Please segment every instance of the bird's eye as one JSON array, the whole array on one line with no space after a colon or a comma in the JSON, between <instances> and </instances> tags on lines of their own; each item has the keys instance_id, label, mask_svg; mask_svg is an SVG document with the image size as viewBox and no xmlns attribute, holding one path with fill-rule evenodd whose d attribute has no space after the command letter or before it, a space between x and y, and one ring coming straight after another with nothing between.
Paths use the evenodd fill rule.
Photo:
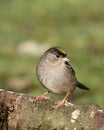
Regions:
<instances>
[{"instance_id":1,"label":"bird's eye","mask_svg":"<svg viewBox=\"0 0 104 130\"><path fill-rule=\"evenodd\" d=\"M52 54L53 52L54 54L57 58L61 57L62 58L66 57L66 53L59 49L55 49L57 50L53 50Z\"/></svg>"},{"instance_id":2,"label":"bird's eye","mask_svg":"<svg viewBox=\"0 0 104 130\"><path fill-rule=\"evenodd\" d=\"M57 53L55 54L58 59L59 57L61 56Z\"/></svg>"},{"instance_id":3,"label":"bird's eye","mask_svg":"<svg viewBox=\"0 0 104 130\"><path fill-rule=\"evenodd\" d=\"M58 58L60 57L60 54L54 51L54 55Z\"/></svg>"}]
</instances>

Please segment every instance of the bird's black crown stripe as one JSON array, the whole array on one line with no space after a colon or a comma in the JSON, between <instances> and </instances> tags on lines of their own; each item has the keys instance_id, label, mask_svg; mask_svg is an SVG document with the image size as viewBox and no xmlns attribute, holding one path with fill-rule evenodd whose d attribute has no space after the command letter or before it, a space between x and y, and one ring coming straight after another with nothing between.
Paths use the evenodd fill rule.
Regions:
<instances>
[{"instance_id":1,"label":"bird's black crown stripe","mask_svg":"<svg viewBox=\"0 0 104 130\"><path fill-rule=\"evenodd\" d=\"M54 47L49 49L45 52L49 52L53 53L58 57L66 57L66 53L62 50L58 48Z\"/></svg>"}]
</instances>

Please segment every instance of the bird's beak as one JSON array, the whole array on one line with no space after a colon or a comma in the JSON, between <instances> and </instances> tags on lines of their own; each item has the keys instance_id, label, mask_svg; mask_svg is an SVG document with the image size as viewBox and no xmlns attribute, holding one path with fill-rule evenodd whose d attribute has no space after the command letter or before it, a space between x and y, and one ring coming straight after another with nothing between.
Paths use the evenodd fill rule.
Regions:
<instances>
[{"instance_id":1,"label":"bird's beak","mask_svg":"<svg viewBox=\"0 0 104 130\"><path fill-rule=\"evenodd\" d=\"M70 59L66 57L64 58L63 59L63 60L69 62L70 60Z\"/></svg>"}]
</instances>

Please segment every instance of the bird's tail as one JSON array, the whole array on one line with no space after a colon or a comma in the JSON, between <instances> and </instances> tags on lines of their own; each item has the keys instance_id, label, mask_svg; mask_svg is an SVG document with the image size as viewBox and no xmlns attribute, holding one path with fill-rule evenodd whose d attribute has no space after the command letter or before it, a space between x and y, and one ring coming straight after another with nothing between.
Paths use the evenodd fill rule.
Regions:
<instances>
[{"instance_id":1,"label":"bird's tail","mask_svg":"<svg viewBox=\"0 0 104 130\"><path fill-rule=\"evenodd\" d=\"M87 90L91 90L89 88L82 84L83 83L78 82L77 87L78 85L78 88Z\"/></svg>"}]
</instances>

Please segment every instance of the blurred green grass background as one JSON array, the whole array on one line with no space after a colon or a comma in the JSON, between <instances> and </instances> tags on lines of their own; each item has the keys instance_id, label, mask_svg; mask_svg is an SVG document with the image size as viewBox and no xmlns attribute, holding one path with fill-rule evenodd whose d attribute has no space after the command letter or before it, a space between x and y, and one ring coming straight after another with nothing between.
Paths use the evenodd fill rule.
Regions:
<instances>
[{"instance_id":1,"label":"blurred green grass background","mask_svg":"<svg viewBox=\"0 0 104 130\"><path fill-rule=\"evenodd\" d=\"M54 46L58 46L64 49L68 54L71 60L71 64L75 70L78 78L80 82L81 82L87 86L92 90L88 91L84 91L77 89L71 97L72 102L78 104L95 103L103 107L104 105L104 0L93 0L95 1L85 0L82 1L78 0L63 0L65 1L57 0L30 0L32 1L26 0L1 0L0 3L0 88L7 90L12 90L14 91L27 93L31 95L39 95L46 90L41 86L35 75L35 68L38 61L40 57L40 55L21 53L18 50L19 46L23 43L30 41L37 41L37 44L45 46L46 42L50 47Z\"/></svg>"}]
</instances>

